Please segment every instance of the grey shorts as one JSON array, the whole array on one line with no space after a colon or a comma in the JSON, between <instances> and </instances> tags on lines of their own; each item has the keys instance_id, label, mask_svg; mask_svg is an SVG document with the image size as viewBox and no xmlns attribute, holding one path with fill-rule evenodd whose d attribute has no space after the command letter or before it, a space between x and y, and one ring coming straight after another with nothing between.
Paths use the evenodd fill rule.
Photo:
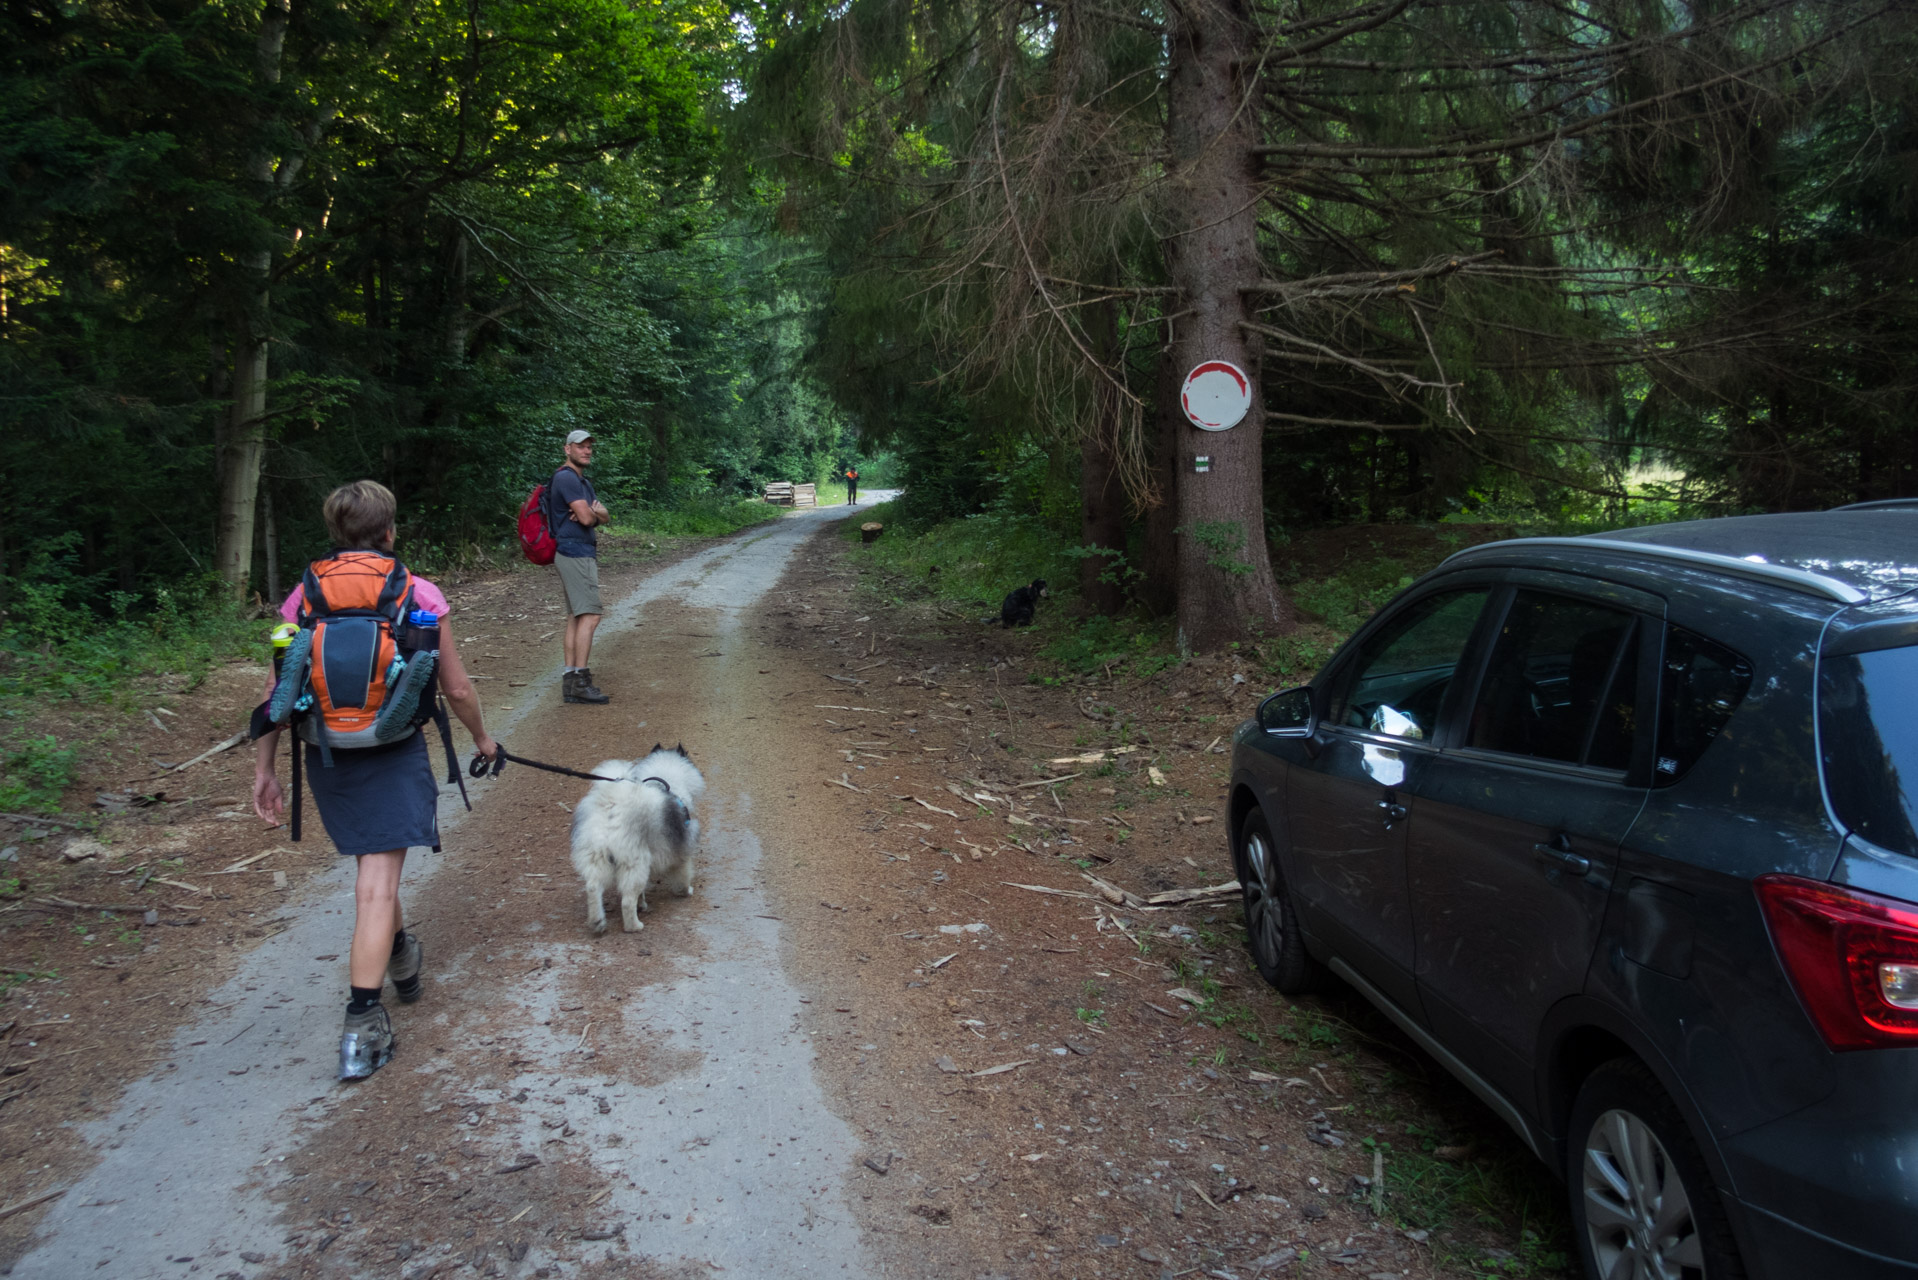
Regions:
<instances>
[{"instance_id":1,"label":"grey shorts","mask_svg":"<svg viewBox=\"0 0 1918 1280\"><path fill-rule=\"evenodd\" d=\"M576 556L555 555L554 562L565 592L567 612L569 616L602 614L597 559L590 556Z\"/></svg>"}]
</instances>

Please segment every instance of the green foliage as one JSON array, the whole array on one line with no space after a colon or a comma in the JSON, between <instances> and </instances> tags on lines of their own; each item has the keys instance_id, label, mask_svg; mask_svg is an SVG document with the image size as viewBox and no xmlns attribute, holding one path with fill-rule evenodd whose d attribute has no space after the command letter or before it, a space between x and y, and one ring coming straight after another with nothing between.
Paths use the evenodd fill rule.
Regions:
<instances>
[{"instance_id":1,"label":"green foliage","mask_svg":"<svg viewBox=\"0 0 1918 1280\"><path fill-rule=\"evenodd\" d=\"M1485 1150L1467 1149L1462 1158L1455 1138L1445 1159L1433 1153L1449 1144L1433 1128L1411 1120L1402 1126L1408 1143L1385 1145L1385 1198L1389 1213L1403 1228L1433 1232L1441 1259L1479 1277L1544 1277L1560 1275L1573 1266L1572 1247L1563 1202L1563 1186L1541 1174L1534 1156L1516 1143L1500 1138ZM1494 1253L1458 1241L1457 1232L1467 1224L1505 1232L1516 1229L1518 1248Z\"/></svg>"},{"instance_id":2,"label":"green foliage","mask_svg":"<svg viewBox=\"0 0 1918 1280\"><path fill-rule=\"evenodd\" d=\"M709 492L745 496L764 478L803 478L839 460L847 425L801 370L807 311L791 280L798 249L769 238L756 196L725 206L712 180L722 84L738 74L742 30L711 0L421 6L350 0L338 7L297 8L273 78L256 75L259 6L39 6L0 13L0 49L10 91L0 103L0 274L7 304L0 328L0 484L33 499L0 507L0 607L33 635L49 634L59 613L108 620L114 590L145 599L214 568L216 447L235 389L238 333L264 330L270 340L261 513L271 501L283 566L325 550L318 500L338 482L370 475L397 491L404 543L453 549L506 544L520 499L557 464L564 432L586 426L600 438L600 486L609 498L687 513ZM272 274L270 304L259 297L255 261L264 252ZM289 583L267 582L257 553L253 584L267 595ZM249 175L263 163L280 176L266 187Z\"/></svg>"},{"instance_id":3,"label":"green foliage","mask_svg":"<svg viewBox=\"0 0 1918 1280\"><path fill-rule=\"evenodd\" d=\"M889 526L876 542L860 548L859 554L875 568L927 595L990 609L995 617L1004 594L1037 578L1046 578L1056 598L1074 579L1073 564L1058 533L1037 516L995 511L939 522L916 533L899 529L896 518L901 502L877 504L858 521L848 521L842 531L844 538L858 539L858 523L876 520ZM1056 599L1039 613L1042 621L1062 611L1063 601Z\"/></svg>"},{"instance_id":4,"label":"green foliage","mask_svg":"<svg viewBox=\"0 0 1918 1280\"><path fill-rule=\"evenodd\" d=\"M111 696L133 678L173 672L194 684L213 664L240 656L257 656L265 634L264 624L248 620L209 578L192 579L176 587L157 587L149 593L110 591L106 618L88 608L88 594L96 587L61 557L35 557L28 561L28 575L1 581L13 606L0 622L0 706L25 697L94 698Z\"/></svg>"},{"instance_id":5,"label":"green foliage","mask_svg":"<svg viewBox=\"0 0 1918 1280\"><path fill-rule=\"evenodd\" d=\"M1252 566L1245 560L1243 553L1246 542L1246 530L1239 523L1230 521L1198 522L1191 527L1178 531L1190 536L1208 551L1206 562L1210 567L1232 575L1246 575L1253 572Z\"/></svg>"},{"instance_id":6,"label":"green foliage","mask_svg":"<svg viewBox=\"0 0 1918 1280\"><path fill-rule=\"evenodd\" d=\"M49 735L37 741L27 741L0 759L0 812L58 812L62 794L70 782L76 751L71 747L60 747L53 736Z\"/></svg>"},{"instance_id":7,"label":"green foliage","mask_svg":"<svg viewBox=\"0 0 1918 1280\"><path fill-rule=\"evenodd\" d=\"M1111 670L1139 679L1176 665L1181 660L1175 650L1171 621L1094 616L1061 629L1042 649L1043 656L1068 673L1083 675Z\"/></svg>"},{"instance_id":8,"label":"green foliage","mask_svg":"<svg viewBox=\"0 0 1918 1280\"><path fill-rule=\"evenodd\" d=\"M1415 579L1403 563L1390 557L1379 557L1353 564L1338 574L1298 584L1290 590L1293 601L1333 629L1341 638L1355 630L1379 608Z\"/></svg>"},{"instance_id":9,"label":"green foliage","mask_svg":"<svg viewBox=\"0 0 1918 1280\"><path fill-rule=\"evenodd\" d=\"M669 507L641 507L629 516L622 514L609 527L609 532L621 535L656 536L722 536L761 523L780 518L785 513L783 508L771 506L758 499L708 494L700 497L683 499Z\"/></svg>"}]
</instances>

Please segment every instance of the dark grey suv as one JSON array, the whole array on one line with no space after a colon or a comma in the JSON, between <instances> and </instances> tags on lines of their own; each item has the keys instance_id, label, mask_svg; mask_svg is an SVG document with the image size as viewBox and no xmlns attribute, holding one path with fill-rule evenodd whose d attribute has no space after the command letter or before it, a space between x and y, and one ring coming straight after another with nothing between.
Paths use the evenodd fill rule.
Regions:
<instances>
[{"instance_id":1,"label":"dark grey suv","mask_svg":"<svg viewBox=\"0 0 1918 1280\"><path fill-rule=\"evenodd\" d=\"M1850 1280L1918 1274L1918 668L1918 501L1685 523L1596 536L1509 541L1463 551L1408 589L1341 648L1310 687L1274 694L1236 734L1229 816L1251 948L1265 978L1292 993L1337 973L1435 1055L1567 1179L1578 1242L1592 1277L1815 1277Z\"/></svg>"}]
</instances>

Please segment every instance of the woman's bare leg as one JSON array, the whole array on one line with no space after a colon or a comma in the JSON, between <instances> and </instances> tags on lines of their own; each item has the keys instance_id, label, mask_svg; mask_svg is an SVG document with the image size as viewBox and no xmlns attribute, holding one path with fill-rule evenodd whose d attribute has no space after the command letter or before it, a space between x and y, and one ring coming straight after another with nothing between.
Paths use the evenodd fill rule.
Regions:
<instances>
[{"instance_id":1,"label":"woman's bare leg","mask_svg":"<svg viewBox=\"0 0 1918 1280\"><path fill-rule=\"evenodd\" d=\"M350 954L349 981L351 986L366 989L378 989L384 984L395 935L402 928L402 915L398 892L405 856L404 848L359 856L355 889L356 915Z\"/></svg>"}]
</instances>

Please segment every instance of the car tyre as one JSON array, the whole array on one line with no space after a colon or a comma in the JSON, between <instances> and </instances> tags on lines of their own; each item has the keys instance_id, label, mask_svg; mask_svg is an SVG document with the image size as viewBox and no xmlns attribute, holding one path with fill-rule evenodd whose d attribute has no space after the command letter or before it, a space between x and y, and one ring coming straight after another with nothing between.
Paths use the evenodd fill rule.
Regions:
<instances>
[{"instance_id":1,"label":"car tyre","mask_svg":"<svg viewBox=\"0 0 1918 1280\"><path fill-rule=\"evenodd\" d=\"M1235 858L1242 888L1248 947L1262 978L1285 994L1302 994L1321 987L1327 971L1307 953L1292 898L1285 883L1270 826L1261 809L1254 807L1246 816L1240 829Z\"/></svg>"},{"instance_id":2,"label":"car tyre","mask_svg":"<svg viewBox=\"0 0 1918 1280\"><path fill-rule=\"evenodd\" d=\"M1684 1118L1648 1069L1634 1059L1617 1059L1597 1067L1581 1088L1571 1113L1567 1165L1573 1231L1587 1276L1604 1280L1740 1280L1746 1276L1721 1200Z\"/></svg>"}]
</instances>

